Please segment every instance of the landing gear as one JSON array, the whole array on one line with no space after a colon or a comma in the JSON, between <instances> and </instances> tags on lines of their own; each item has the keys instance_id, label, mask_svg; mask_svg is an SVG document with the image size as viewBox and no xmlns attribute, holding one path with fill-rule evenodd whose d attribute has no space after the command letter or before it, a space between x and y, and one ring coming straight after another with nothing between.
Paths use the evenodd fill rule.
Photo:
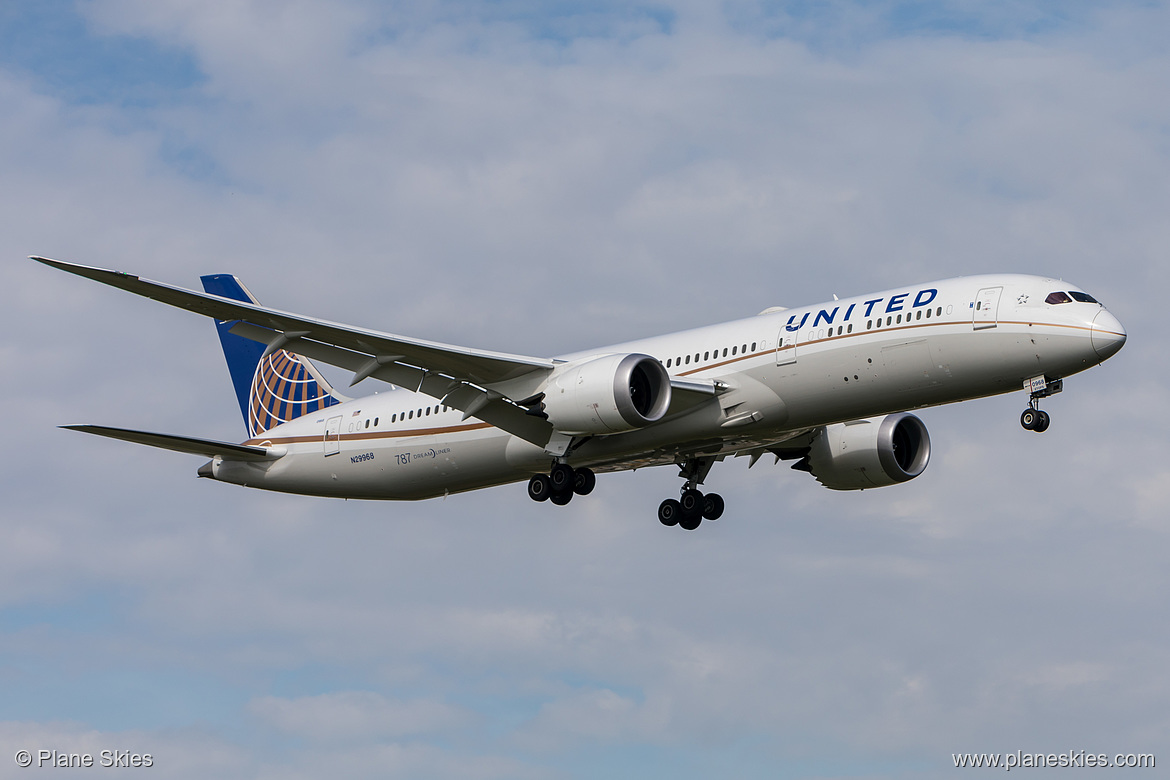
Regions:
<instances>
[{"instance_id":1,"label":"landing gear","mask_svg":"<svg viewBox=\"0 0 1170 780\"><path fill-rule=\"evenodd\" d=\"M551 495L552 491L551 481L549 476L544 474L537 474L530 478L528 486L528 494L534 501L541 502L548 500Z\"/></svg>"},{"instance_id":2,"label":"landing gear","mask_svg":"<svg viewBox=\"0 0 1170 780\"><path fill-rule=\"evenodd\" d=\"M1026 430L1042 433L1048 429L1051 423L1051 418L1049 414L1039 409L1039 400L1063 391L1063 383L1061 379L1049 380L1042 376L1026 381L1024 387L1030 391L1029 406L1021 415L1020 422L1022 427Z\"/></svg>"},{"instance_id":3,"label":"landing gear","mask_svg":"<svg viewBox=\"0 0 1170 780\"><path fill-rule=\"evenodd\" d=\"M697 487L704 479L714 462L715 458L698 458L681 462L680 474L686 481L682 487L679 500L667 499L660 504L658 511L659 522L667 526L678 526L686 530L696 530L704 519L713 521L722 516L725 506L724 499L717 493L704 494Z\"/></svg>"},{"instance_id":4,"label":"landing gear","mask_svg":"<svg viewBox=\"0 0 1170 780\"><path fill-rule=\"evenodd\" d=\"M1021 426L1026 430L1033 431L1039 433L1046 431L1050 425L1051 421L1050 415L1046 412L1037 409L1029 408L1022 413L1021 418Z\"/></svg>"},{"instance_id":5,"label":"landing gear","mask_svg":"<svg viewBox=\"0 0 1170 780\"><path fill-rule=\"evenodd\" d=\"M574 495L589 495L596 485L596 477L592 470L585 468L575 469L565 463L555 463L548 474L538 474L531 477L528 486L529 497L538 502L549 500L556 505L562 506L568 504Z\"/></svg>"},{"instance_id":6,"label":"landing gear","mask_svg":"<svg viewBox=\"0 0 1170 780\"><path fill-rule=\"evenodd\" d=\"M705 495L702 513L705 519L714 521L719 519L723 514L725 507L725 502L719 494L712 493Z\"/></svg>"},{"instance_id":7,"label":"landing gear","mask_svg":"<svg viewBox=\"0 0 1170 780\"><path fill-rule=\"evenodd\" d=\"M660 505L658 511L658 517L661 523L666 526L673 526L678 525L682 514L680 502L674 499L666 499Z\"/></svg>"}]
</instances>

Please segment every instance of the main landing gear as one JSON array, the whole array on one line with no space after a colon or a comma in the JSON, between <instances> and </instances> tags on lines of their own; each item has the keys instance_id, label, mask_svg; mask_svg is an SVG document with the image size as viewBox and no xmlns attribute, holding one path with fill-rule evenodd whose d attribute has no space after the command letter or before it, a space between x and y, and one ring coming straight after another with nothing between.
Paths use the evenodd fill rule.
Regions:
<instances>
[{"instance_id":1,"label":"main landing gear","mask_svg":"<svg viewBox=\"0 0 1170 780\"><path fill-rule=\"evenodd\" d=\"M686 478L679 499L665 499L658 508L658 518L664 526L678 526L686 530L696 530L704 519L713 521L722 516L725 506L723 498L717 493L704 494L696 488L702 483L714 462L714 458L698 458L682 462L679 476Z\"/></svg>"},{"instance_id":2,"label":"main landing gear","mask_svg":"<svg viewBox=\"0 0 1170 780\"><path fill-rule=\"evenodd\" d=\"M698 490L684 486L679 500L667 499L660 504L658 511L658 518L663 525L670 526L677 525L686 530L696 530L704 519L713 521L722 516L725 506L723 498L717 493L704 494Z\"/></svg>"},{"instance_id":3,"label":"main landing gear","mask_svg":"<svg viewBox=\"0 0 1170 780\"><path fill-rule=\"evenodd\" d=\"M567 505L574 495L588 495L595 488L596 480L594 472L587 468L574 469L566 463L555 463L548 474L538 474L531 477L528 486L528 496L538 502L549 500L556 505Z\"/></svg>"}]
</instances>

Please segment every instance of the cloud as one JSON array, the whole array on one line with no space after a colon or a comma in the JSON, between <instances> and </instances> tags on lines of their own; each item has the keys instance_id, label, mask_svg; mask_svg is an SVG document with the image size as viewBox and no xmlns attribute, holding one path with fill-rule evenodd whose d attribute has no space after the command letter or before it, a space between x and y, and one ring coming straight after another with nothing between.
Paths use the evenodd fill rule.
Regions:
<instances>
[{"instance_id":1,"label":"cloud","mask_svg":"<svg viewBox=\"0 0 1170 780\"><path fill-rule=\"evenodd\" d=\"M348 691L294 699L266 696L253 700L249 705L250 712L264 722L284 732L316 741L364 741L372 737L396 737L454 730L468 721L468 713L441 702L427 700L393 701L375 693L364 691Z\"/></svg>"}]
</instances>

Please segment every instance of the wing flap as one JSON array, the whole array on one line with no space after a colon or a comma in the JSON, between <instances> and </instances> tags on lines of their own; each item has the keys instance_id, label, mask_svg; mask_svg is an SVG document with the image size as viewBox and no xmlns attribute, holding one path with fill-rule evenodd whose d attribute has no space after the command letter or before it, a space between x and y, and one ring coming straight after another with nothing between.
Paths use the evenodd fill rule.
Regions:
<instances>
[{"instance_id":1,"label":"wing flap","mask_svg":"<svg viewBox=\"0 0 1170 780\"><path fill-rule=\"evenodd\" d=\"M60 427L115 439L178 452L212 458L219 456L226 460L245 461L269 461L277 459L284 454L283 450L188 437L96 425L66 425Z\"/></svg>"}]
</instances>

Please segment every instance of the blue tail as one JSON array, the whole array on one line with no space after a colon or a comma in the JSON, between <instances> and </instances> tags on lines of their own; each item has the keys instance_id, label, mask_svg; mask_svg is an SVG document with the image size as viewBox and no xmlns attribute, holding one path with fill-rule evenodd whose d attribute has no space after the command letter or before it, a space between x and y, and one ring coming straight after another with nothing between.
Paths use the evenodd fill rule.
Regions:
<instances>
[{"instance_id":1,"label":"blue tail","mask_svg":"<svg viewBox=\"0 0 1170 780\"><path fill-rule=\"evenodd\" d=\"M345 401L308 360L280 348L264 358L265 345L229 332L238 320L215 322L249 436L253 438L279 424ZM204 289L207 293L253 304L259 303L235 276L227 274L201 276Z\"/></svg>"}]
</instances>

